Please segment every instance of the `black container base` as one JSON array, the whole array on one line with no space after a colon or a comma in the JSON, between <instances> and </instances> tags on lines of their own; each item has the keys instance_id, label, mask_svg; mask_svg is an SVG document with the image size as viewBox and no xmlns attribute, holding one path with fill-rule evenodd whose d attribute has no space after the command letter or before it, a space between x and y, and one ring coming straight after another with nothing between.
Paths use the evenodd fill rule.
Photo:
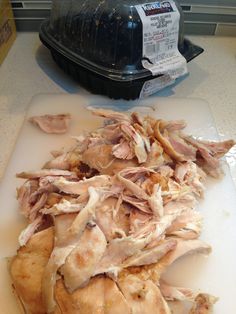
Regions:
<instances>
[{"instance_id":1,"label":"black container base","mask_svg":"<svg viewBox=\"0 0 236 314\"><path fill-rule=\"evenodd\" d=\"M107 78L81 66L76 63L65 56L54 48L40 36L40 39L45 46L50 49L52 57L62 70L68 74L74 79L82 86L94 94L104 95L109 97L113 99L118 99L133 100L139 98L143 85L147 81L155 78L156 77L151 75L142 79L138 79L131 81L115 81L111 79ZM203 49L199 47L194 45L189 41L185 39L184 45L185 45L184 50L182 53L188 62L204 51Z\"/></svg>"}]
</instances>

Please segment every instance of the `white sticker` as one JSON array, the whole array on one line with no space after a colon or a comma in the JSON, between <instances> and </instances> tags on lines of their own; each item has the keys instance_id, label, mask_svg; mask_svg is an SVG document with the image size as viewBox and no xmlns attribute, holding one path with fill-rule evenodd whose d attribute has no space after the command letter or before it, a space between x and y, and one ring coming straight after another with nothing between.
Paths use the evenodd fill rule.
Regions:
<instances>
[{"instance_id":1,"label":"white sticker","mask_svg":"<svg viewBox=\"0 0 236 314\"><path fill-rule=\"evenodd\" d=\"M173 79L174 79L187 73L187 66L186 59L181 54L178 49L178 42L179 28L180 14L173 0L163 1L142 4L135 6L140 17L143 25L143 62L142 60L143 67L151 71L153 75L164 74L168 74Z\"/></svg>"},{"instance_id":2,"label":"white sticker","mask_svg":"<svg viewBox=\"0 0 236 314\"><path fill-rule=\"evenodd\" d=\"M144 98L149 96L174 83L176 79L172 79L169 75L162 75L162 76L155 78L145 82L140 93L140 98Z\"/></svg>"}]
</instances>

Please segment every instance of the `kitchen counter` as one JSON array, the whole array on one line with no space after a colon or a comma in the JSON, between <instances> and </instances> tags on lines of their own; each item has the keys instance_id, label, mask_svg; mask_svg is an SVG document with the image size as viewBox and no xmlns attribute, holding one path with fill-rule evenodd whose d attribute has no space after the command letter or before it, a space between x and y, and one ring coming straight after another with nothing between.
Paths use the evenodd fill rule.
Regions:
<instances>
[{"instance_id":1,"label":"kitchen counter","mask_svg":"<svg viewBox=\"0 0 236 314\"><path fill-rule=\"evenodd\" d=\"M14 147L19 132L23 122L27 106L34 95L41 93L87 93L79 85L61 71L53 61L48 50L40 43L37 33L18 33L17 39L4 62L0 67L0 177L2 176ZM175 85L171 86L156 94L160 96L176 97L201 98L206 100L209 104L221 139L231 138L236 139L236 37L196 36L189 36L190 40L204 48L205 52L188 64L189 74L182 82L178 81ZM232 176L236 185L236 149L233 148L227 159L230 166Z\"/></svg>"}]
</instances>

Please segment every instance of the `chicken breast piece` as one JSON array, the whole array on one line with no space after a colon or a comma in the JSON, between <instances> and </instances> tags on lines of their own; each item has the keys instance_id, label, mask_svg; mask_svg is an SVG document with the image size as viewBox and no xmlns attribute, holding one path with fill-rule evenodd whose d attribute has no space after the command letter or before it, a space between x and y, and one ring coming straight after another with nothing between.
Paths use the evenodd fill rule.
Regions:
<instances>
[{"instance_id":1,"label":"chicken breast piece","mask_svg":"<svg viewBox=\"0 0 236 314\"><path fill-rule=\"evenodd\" d=\"M61 312L57 313L70 314L120 314L122 313L127 314L131 314L130 308L126 300L122 294L119 290L115 282L108 278L102 276L98 276L91 279L87 286L81 289L77 289L73 294L69 294L65 289L61 280L58 282L56 288L56 300Z\"/></svg>"},{"instance_id":2,"label":"chicken breast piece","mask_svg":"<svg viewBox=\"0 0 236 314\"><path fill-rule=\"evenodd\" d=\"M40 129L46 133L52 133L57 134L66 133L68 129L69 123L69 122L71 118L70 114L58 114L54 115L49 115L35 116L30 118L29 121L40 128Z\"/></svg>"},{"instance_id":3,"label":"chicken breast piece","mask_svg":"<svg viewBox=\"0 0 236 314\"><path fill-rule=\"evenodd\" d=\"M41 283L44 270L53 248L54 228L49 228L34 235L24 247L20 248L17 255L13 259L10 266L10 271L14 287L18 296L23 303L26 313L35 314L45 314L46 310L42 298L42 285ZM122 294L119 290L115 282L108 278L101 276L90 279L89 283L86 287L79 289L72 293L67 292L62 279L56 280L55 292L56 307L52 314L100 314L118 314L123 313L131 314L130 307Z\"/></svg>"},{"instance_id":4,"label":"chicken breast piece","mask_svg":"<svg viewBox=\"0 0 236 314\"><path fill-rule=\"evenodd\" d=\"M47 263L53 248L53 236L54 232L53 228L49 228L37 233L31 238L27 244L19 249L17 255L13 259L10 266L10 272L15 290L23 304L27 313L38 314L45 314L46 310L43 305L41 291L41 282L44 269Z\"/></svg>"},{"instance_id":5,"label":"chicken breast piece","mask_svg":"<svg viewBox=\"0 0 236 314\"><path fill-rule=\"evenodd\" d=\"M130 237L118 238L114 239L110 241L105 252L96 269L94 275L105 273L112 277L117 277L118 272L122 269L121 265L124 260L129 257L137 253L146 246L146 239L135 239L129 236Z\"/></svg>"},{"instance_id":6,"label":"chicken breast piece","mask_svg":"<svg viewBox=\"0 0 236 314\"><path fill-rule=\"evenodd\" d=\"M118 200L119 199L112 197L110 197L101 203L101 205L97 208L96 213L96 221L98 225L104 233L108 241L112 240L114 238L118 237L122 237L128 235L129 229L129 216L126 215L126 208L125 206L122 202L117 210L116 208Z\"/></svg>"},{"instance_id":7,"label":"chicken breast piece","mask_svg":"<svg viewBox=\"0 0 236 314\"><path fill-rule=\"evenodd\" d=\"M106 239L103 233L99 227L94 223L92 226L92 222L89 227L86 228L81 237L77 246L70 254L67 258L64 265L61 267L60 271L63 275L65 284L68 290L72 292L83 285L85 285L93 274L97 265L104 253L107 245Z\"/></svg>"},{"instance_id":8,"label":"chicken breast piece","mask_svg":"<svg viewBox=\"0 0 236 314\"><path fill-rule=\"evenodd\" d=\"M112 145L103 144L101 145L93 146L84 151L82 155L82 161L88 165L91 168L98 170L101 174L105 174L112 175L118 172L127 167L134 167L138 165L137 161L133 160L123 160L115 158L112 154Z\"/></svg>"},{"instance_id":9,"label":"chicken breast piece","mask_svg":"<svg viewBox=\"0 0 236 314\"><path fill-rule=\"evenodd\" d=\"M174 249L176 247L177 241L173 239L169 239L160 244L153 248L144 250L136 254L125 260L124 264L123 262L123 267L137 266L146 265L152 264L157 262L170 251Z\"/></svg>"},{"instance_id":10,"label":"chicken breast piece","mask_svg":"<svg viewBox=\"0 0 236 314\"><path fill-rule=\"evenodd\" d=\"M177 244L176 248L167 253L167 254L156 263L139 267L132 267L127 269L120 272L119 278L123 278L127 276L130 272L131 274L135 273L140 279L145 280L151 280L155 283L158 284L162 274L165 272L168 267L178 259L189 254L201 253L204 254L209 254L212 248L207 244L200 240L189 240L177 239Z\"/></svg>"},{"instance_id":11,"label":"chicken breast piece","mask_svg":"<svg viewBox=\"0 0 236 314\"><path fill-rule=\"evenodd\" d=\"M72 222L68 218L68 216L73 217L73 214L67 215L62 215L57 217L55 221L56 225L55 232L55 245L52 252L43 274L42 283L42 293L43 301L46 306L47 312L51 313L55 308L54 292L54 288L56 281L56 277L58 269L65 263L66 259L70 254L77 246L84 231L86 227L88 222L91 221L94 216L96 207L98 205L99 197L98 193L94 189L93 187L89 187L88 191L90 195L90 197L85 207L79 213Z\"/></svg>"},{"instance_id":12,"label":"chicken breast piece","mask_svg":"<svg viewBox=\"0 0 236 314\"><path fill-rule=\"evenodd\" d=\"M177 243L176 249L172 251L167 255L163 259L163 260L159 262L164 266L165 264L165 268L170 265L174 262L181 257L191 254L201 253L202 254L209 254L211 251L211 247L207 244L204 242L200 240L185 240L179 239Z\"/></svg>"},{"instance_id":13,"label":"chicken breast piece","mask_svg":"<svg viewBox=\"0 0 236 314\"><path fill-rule=\"evenodd\" d=\"M131 308L132 314L171 314L167 304L157 286L150 280L144 281L141 280L135 276L130 275L123 279L118 282L119 287L126 299Z\"/></svg>"}]
</instances>

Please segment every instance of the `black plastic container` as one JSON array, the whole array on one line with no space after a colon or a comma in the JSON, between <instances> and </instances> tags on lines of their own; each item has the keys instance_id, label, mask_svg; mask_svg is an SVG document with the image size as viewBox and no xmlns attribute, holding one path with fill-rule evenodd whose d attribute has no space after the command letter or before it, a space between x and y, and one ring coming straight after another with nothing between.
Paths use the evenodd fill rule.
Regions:
<instances>
[{"instance_id":1,"label":"black plastic container","mask_svg":"<svg viewBox=\"0 0 236 314\"><path fill-rule=\"evenodd\" d=\"M44 45L50 49L52 56L55 61L63 70L74 78L84 87L93 93L106 95L112 98L134 99L139 97L143 86L145 82L160 76L160 75L153 76L151 72L143 67L142 63L143 57L143 25L135 6L146 2L138 0L122 0L118 1L110 0L80 0L72 1L69 0L65 1L53 1L51 17L43 22L41 26L39 36ZM179 25L178 48L180 52L188 62L201 53L203 49L194 45L189 41L184 39L183 28L183 19L181 10L178 4L177 5L180 15Z\"/></svg>"}]
</instances>

